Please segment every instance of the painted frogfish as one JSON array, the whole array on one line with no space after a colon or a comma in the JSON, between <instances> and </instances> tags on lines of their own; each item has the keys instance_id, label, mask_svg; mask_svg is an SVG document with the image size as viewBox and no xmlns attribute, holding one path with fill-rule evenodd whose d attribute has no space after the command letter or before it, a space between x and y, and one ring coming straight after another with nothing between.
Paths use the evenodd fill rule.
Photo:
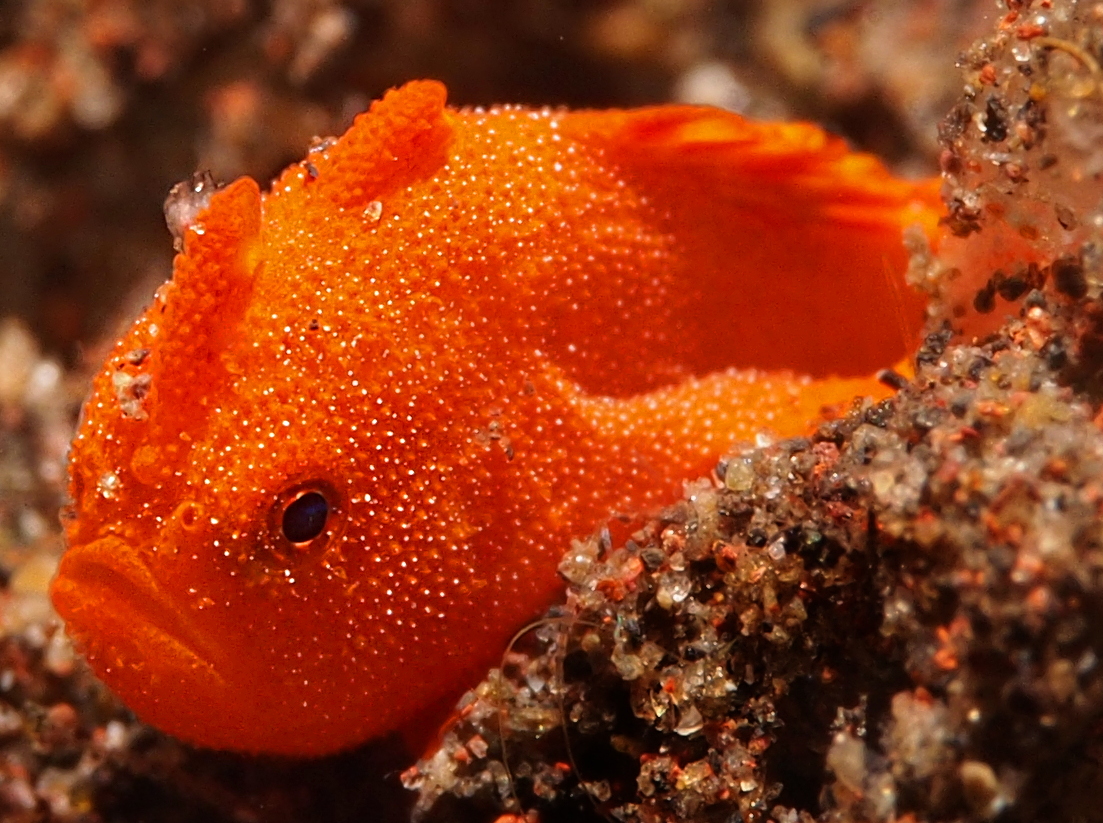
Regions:
<instances>
[{"instance_id":1,"label":"painted frogfish","mask_svg":"<svg viewBox=\"0 0 1103 823\"><path fill-rule=\"evenodd\" d=\"M904 288L903 228L917 222L932 232L939 209L935 184L894 179L880 164L809 124L759 124L720 110L680 105L617 111L447 108L444 86L425 80L390 91L336 140L322 141L263 192L247 177L220 188L186 225L172 275L96 376L71 452L71 505L64 514L68 546L52 588L53 601L94 670L145 720L192 743L219 748L300 755L327 753L420 721L497 662L511 634L553 602L561 588L556 566L570 543L612 517L647 512L675 499L685 481L708 473L730 445L765 430L782 437L805 433L824 407L883 390L871 375L903 357L922 302Z\"/></svg>"}]
</instances>

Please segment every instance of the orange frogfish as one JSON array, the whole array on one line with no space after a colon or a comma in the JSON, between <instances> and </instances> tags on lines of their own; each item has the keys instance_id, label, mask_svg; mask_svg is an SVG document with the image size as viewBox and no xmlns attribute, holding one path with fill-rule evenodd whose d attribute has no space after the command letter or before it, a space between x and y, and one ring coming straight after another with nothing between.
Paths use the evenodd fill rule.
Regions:
<instances>
[{"instance_id":1,"label":"orange frogfish","mask_svg":"<svg viewBox=\"0 0 1103 823\"><path fill-rule=\"evenodd\" d=\"M247 177L220 188L187 226L173 274L97 375L72 448L66 551L51 590L54 603L93 669L146 721L196 745L301 756L327 753L420 721L498 660L511 634L553 602L561 588L556 565L571 541L614 515L643 513L676 498L684 481L709 472L728 447L765 429L783 437L805 433L822 408L879 388L872 374L902 358L922 302L903 288L902 228L917 222L931 230L937 219L936 186L894 179L878 162L808 124L758 124L724 111L682 105L618 111L447 108L444 86L424 80L390 91L337 140L322 142L263 192Z\"/></svg>"}]
</instances>

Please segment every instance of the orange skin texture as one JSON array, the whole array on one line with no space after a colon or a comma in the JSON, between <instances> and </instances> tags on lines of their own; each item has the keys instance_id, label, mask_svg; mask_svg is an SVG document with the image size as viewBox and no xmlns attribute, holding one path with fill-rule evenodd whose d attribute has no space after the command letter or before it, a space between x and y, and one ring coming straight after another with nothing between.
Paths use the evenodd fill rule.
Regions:
<instances>
[{"instance_id":1,"label":"orange skin texture","mask_svg":"<svg viewBox=\"0 0 1103 823\"><path fill-rule=\"evenodd\" d=\"M893 179L878 163L806 124L757 124L718 110L680 106L605 112L448 109L442 85L422 80L386 94L336 143L286 170L267 193L246 177L217 192L188 231L172 277L97 375L72 449L68 547L51 590L56 607L97 673L145 720L199 746L294 755L327 753L430 718L498 660L511 634L559 596L558 561L571 542L613 515L645 513L677 497L684 481L709 472L728 447L765 429L783 437L805 433L824 405L883 390L870 375L904 356L923 304L903 288L902 227L920 221L932 233L937 216L936 186ZM322 534L294 545L282 533L283 508L302 490L319 490L331 506Z\"/></svg>"}]
</instances>

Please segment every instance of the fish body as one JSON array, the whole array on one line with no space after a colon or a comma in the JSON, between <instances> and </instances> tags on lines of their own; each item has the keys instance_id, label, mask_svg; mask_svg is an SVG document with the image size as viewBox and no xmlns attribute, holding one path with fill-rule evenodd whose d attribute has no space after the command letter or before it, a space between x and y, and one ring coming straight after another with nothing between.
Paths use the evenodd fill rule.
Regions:
<instances>
[{"instance_id":1,"label":"fish body","mask_svg":"<svg viewBox=\"0 0 1103 823\"><path fill-rule=\"evenodd\" d=\"M442 85L422 80L391 91L348 131L284 172L265 194L247 177L218 190L186 229L172 278L113 351L95 381L72 447L68 545L52 589L53 602L94 669L145 720L193 743L218 748L300 755L331 752L419 720L494 663L512 633L553 601L561 587L555 569L570 541L614 515L643 513L674 498L685 480L706 473L731 444L766 429L783 436L804 433L821 408L879 388L871 374L906 354L896 308L918 317L920 301L898 290L906 263L900 229L914 221L933 228L938 206L934 184L902 182L811 125L754 124L728 112L681 106L607 112L448 109Z\"/></svg>"}]
</instances>

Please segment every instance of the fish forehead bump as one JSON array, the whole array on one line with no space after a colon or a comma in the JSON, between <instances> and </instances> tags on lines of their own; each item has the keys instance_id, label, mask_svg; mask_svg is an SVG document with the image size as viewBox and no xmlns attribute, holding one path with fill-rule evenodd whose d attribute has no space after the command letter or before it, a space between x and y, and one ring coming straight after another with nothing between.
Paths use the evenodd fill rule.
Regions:
<instances>
[{"instance_id":1,"label":"fish forehead bump","mask_svg":"<svg viewBox=\"0 0 1103 823\"><path fill-rule=\"evenodd\" d=\"M121 371L150 375L149 413L152 427L165 434L193 429L210 411L203 401L233 380L220 356L230 342L235 340L250 304L254 280L261 260L260 242L262 219L260 189L252 178L240 178L212 196L209 206L199 214L197 223L188 232L184 253L175 258L173 279L163 287L156 302L146 313L151 329L149 362L107 364Z\"/></svg>"}]
</instances>

